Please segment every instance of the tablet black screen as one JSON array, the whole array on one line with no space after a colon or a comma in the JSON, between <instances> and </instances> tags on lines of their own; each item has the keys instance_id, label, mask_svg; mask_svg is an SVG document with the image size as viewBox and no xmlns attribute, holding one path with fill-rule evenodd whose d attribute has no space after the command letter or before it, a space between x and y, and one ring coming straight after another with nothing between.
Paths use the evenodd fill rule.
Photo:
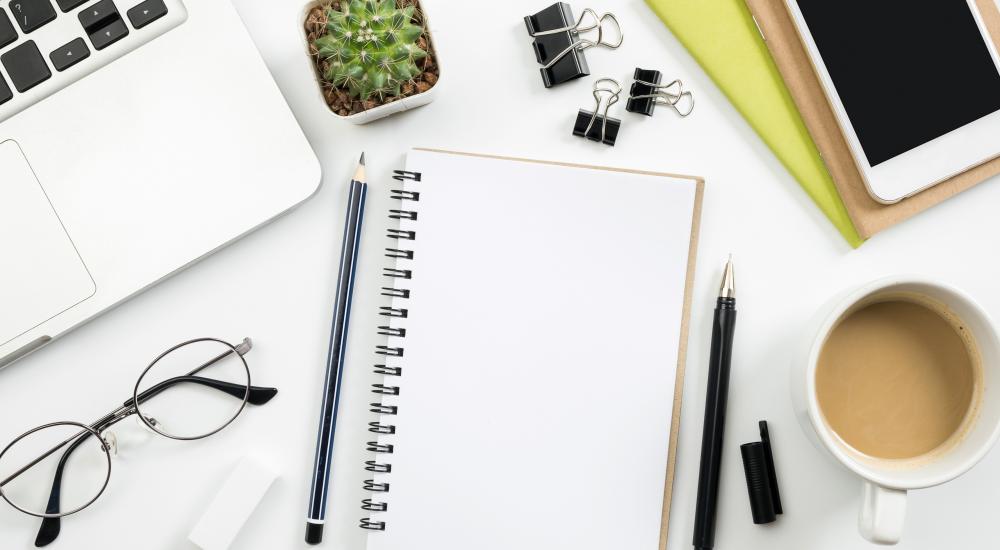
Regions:
<instances>
[{"instance_id":1,"label":"tablet black screen","mask_svg":"<svg viewBox=\"0 0 1000 550\"><path fill-rule=\"evenodd\" d=\"M870 164L874 166L1000 109L1000 78L969 6L964 0L942 0L934 2L912 2L857 0L796 0L809 28Z\"/></svg>"}]
</instances>

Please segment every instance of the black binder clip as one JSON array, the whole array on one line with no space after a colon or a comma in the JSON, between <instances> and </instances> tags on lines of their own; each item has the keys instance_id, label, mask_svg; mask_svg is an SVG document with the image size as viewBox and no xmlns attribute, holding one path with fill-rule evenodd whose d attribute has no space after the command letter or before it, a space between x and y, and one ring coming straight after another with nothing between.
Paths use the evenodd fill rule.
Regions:
<instances>
[{"instance_id":1,"label":"black binder clip","mask_svg":"<svg viewBox=\"0 0 1000 550\"><path fill-rule=\"evenodd\" d=\"M538 63L542 64L540 71L546 88L585 76L590 74L583 51L594 46L616 49L622 44L623 36L617 19L611 12L599 16L592 8L585 9L579 19L574 20L571 7L567 3L558 2L535 14L523 17L529 34L534 40L533 45ZM606 20L613 22L618 36L616 43L606 40L603 26ZM580 33L597 30L596 40L581 38ZM589 24L583 24L588 16L593 20Z\"/></svg>"},{"instance_id":2,"label":"black binder clip","mask_svg":"<svg viewBox=\"0 0 1000 550\"><path fill-rule=\"evenodd\" d=\"M596 104L593 112L582 109L579 110L573 130L573 135L584 137L593 141L598 141L614 147L620 128L621 120L609 117L608 113L611 106L619 101L622 86L615 80L610 78L601 78L596 81L593 88L593 95ZM603 113L601 111L601 104L604 103Z\"/></svg>"},{"instance_id":3,"label":"black binder clip","mask_svg":"<svg viewBox=\"0 0 1000 550\"><path fill-rule=\"evenodd\" d=\"M660 84L662 74L658 71L636 68L634 74L634 81L630 89L630 95L626 104L626 110L630 112L652 116L656 104L665 105L673 109L679 116L684 117L690 115L694 107L694 99L692 93L684 90L682 82L678 79L666 84Z\"/></svg>"}]
</instances>

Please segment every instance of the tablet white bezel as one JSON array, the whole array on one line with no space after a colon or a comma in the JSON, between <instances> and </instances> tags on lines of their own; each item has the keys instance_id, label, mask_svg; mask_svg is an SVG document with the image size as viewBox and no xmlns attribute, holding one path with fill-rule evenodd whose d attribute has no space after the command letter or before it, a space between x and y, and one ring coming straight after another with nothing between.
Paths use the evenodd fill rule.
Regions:
<instances>
[{"instance_id":1,"label":"tablet white bezel","mask_svg":"<svg viewBox=\"0 0 1000 550\"><path fill-rule=\"evenodd\" d=\"M848 144L870 195L879 202L889 204L897 202L991 159L1000 156L1000 110L979 119L881 163L874 167L870 165L816 44L810 32L796 0L785 0L787 8ZM989 51L996 70L1000 73L1000 58L974 0L966 0ZM934 75L927 75L929 92L934 86ZM947 83L938 83L942 88L947 89Z\"/></svg>"}]
</instances>

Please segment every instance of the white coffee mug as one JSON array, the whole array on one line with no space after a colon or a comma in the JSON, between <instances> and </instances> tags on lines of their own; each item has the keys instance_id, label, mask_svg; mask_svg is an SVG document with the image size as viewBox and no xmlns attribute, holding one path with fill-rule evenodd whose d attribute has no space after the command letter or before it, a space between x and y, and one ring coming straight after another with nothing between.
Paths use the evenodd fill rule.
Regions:
<instances>
[{"instance_id":1,"label":"white coffee mug","mask_svg":"<svg viewBox=\"0 0 1000 550\"><path fill-rule=\"evenodd\" d=\"M859 518L859 529L863 537L874 543L895 544L900 540L905 516L907 491L933 486L952 480L968 470L986 455L1000 435L1000 345L995 327L988 314L966 294L949 286L915 277L892 277L875 281L856 289L847 291L829 302L815 319L795 357L792 370L792 393L797 415L804 430L817 445L850 470L862 478L862 500ZM901 295L919 297L943 308L962 322L974 340L982 370L982 387L976 394L979 400L977 416L967 424L962 438L942 452L921 460L893 461L874 458L860 453L841 440L824 419L817 399L816 373L819 356L828 336L841 319L861 305L878 301L880 297L897 299Z\"/></svg>"}]
</instances>

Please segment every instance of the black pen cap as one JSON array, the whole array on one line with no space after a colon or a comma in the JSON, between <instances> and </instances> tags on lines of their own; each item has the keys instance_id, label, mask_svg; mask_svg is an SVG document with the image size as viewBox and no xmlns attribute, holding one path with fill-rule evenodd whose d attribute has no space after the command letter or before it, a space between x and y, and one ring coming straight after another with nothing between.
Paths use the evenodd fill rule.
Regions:
<instances>
[{"instance_id":1,"label":"black pen cap","mask_svg":"<svg viewBox=\"0 0 1000 550\"><path fill-rule=\"evenodd\" d=\"M775 468L772 449L767 422L763 420L759 422L759 430L762 441L770 484L771 494L774 502L774 506L776 514L783 514L778 485L778 480Z\"/></svg>"},{"instance_id":2,"label":"black pen cap","mask_svg":"<svg viewBox=\"0 0 1000 550\"><path fill-rule=\"evenodd\" d=\"M766 420L759 423L762 441L744 444L740 446L750 502L752 516L754 524L765 524L775 521L777 514L781 514L782 510Z\"/></svg>"}]
</instances>

